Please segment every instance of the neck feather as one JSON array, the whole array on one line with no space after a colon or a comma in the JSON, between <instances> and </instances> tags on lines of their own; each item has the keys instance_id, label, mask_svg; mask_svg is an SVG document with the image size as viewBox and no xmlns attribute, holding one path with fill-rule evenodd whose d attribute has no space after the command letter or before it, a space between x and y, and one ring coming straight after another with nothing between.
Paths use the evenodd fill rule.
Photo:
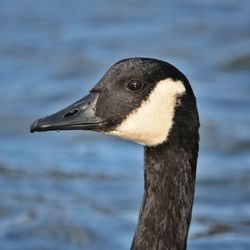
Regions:
<instances>
[{"instance_id":1,"label":"neck feather","mask_svg":"<svg viewBox=\"0 0 250 250\"><path fill-rule=\"evenodd\" d=\"M198 128L196 128L187 136L181 136L180 133L173 134L168 141L156 147L144 147L144 159L145 163L144 168L145 190L140 212L138 224L131 249L134 250L143 250L147 249L154 250L172 249L181 250L186 249L187 240L192 211L193 200L194 198L195 182L196 166L198 151Z\"/></svg>"}]
</instances>

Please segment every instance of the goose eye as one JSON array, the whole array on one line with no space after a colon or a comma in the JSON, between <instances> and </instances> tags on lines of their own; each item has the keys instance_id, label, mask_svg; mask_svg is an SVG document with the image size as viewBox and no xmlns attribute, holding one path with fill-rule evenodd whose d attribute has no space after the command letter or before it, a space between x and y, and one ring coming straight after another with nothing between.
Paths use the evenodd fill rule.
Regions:
<instances>
[{"instance_id":1,"label":"goose eye","mask_svg":"<svg viewBox=\"0 0 250 250\"><path fill-rule=\"evenodd\" d=\"M139 80L130 80L127 84L126 88L130 91L134 92L138 92L142 90L144 86L143 82L142 82Z\"/></svg>"}]
</instances>

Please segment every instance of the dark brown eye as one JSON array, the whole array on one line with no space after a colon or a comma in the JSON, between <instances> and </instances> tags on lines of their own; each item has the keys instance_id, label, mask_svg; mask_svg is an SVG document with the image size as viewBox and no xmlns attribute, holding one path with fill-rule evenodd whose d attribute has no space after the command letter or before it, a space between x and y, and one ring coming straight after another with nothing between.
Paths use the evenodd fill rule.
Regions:
<instances>
[{"instance_id":1,"label":"dark brown eye","mask_svg":"<svg viewBox=\"0 0 250 250\"><path fill-rule=\"evenodd\" d=\"M134 92L138 92L142 90L144 86L143 82L139 81L141 80L137 80L133 79L135 80L130 80L127 84L126 88L131 91Z\"/></svg>"}]
</instances>

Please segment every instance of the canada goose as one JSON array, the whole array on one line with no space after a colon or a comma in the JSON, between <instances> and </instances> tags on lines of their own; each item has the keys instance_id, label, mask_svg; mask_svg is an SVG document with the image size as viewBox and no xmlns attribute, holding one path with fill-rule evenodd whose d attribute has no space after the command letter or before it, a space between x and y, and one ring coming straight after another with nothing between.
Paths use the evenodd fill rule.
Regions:
<instances>
[{"instance_id":1,"label":"canada goose","mask_svg":"<svg viewBox=\"0 0 250 250\"><path fill-rule=\"evenodd\" d=\"M196 104L196 100L191 87L187 79L180 71L170 64L160 60L147 58L128 58L115 63L92 89L87 96L68 107L50 116L35 121L31 126L30 132L56 130L92 130L134 141L144 145L144 168L145 188L137 227L131 249L136 250L159 250L174 249L179 250L186 249L187 239L191 217L195 186L196 165L198 156L199 128L199 119Z\"/></svg>"}]
</instances>

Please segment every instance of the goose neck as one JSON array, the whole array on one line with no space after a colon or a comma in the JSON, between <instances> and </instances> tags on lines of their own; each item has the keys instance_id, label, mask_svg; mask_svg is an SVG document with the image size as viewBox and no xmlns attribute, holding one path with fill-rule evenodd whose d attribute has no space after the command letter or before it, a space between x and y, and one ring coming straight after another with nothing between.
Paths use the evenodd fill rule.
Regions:
<instances>
[{"instance_id":1,"label":"goose neck","mask_svg":"<svg viewBox=\"0 0 250 250\"><path fill-rule=\"evenodd\" d=\"M196 159L194 159L194 155L188 152L181 145L177 146L170 142L156 147L144 147L144 179L145 189L139 217L138 225L131 249L136 250L148 249L153 250L173 249L180 250L186 249L186 244L191 217L194 194L196 165Z\"/></svg>"}]
</instances>

